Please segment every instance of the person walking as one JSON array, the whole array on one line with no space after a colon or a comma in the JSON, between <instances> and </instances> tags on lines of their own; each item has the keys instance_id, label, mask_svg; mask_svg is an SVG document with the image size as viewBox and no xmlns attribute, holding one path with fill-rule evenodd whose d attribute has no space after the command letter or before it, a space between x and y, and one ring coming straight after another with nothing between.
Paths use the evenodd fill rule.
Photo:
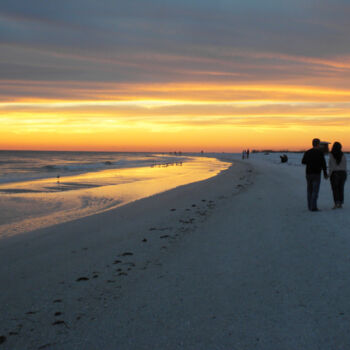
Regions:
<instances>
[{"instance_id":1,"label":"person walking","mask_svg":"<svg viewBox=\"0 0 350 350\"><path fill-rule=\"evenodd\" d=\"M319 211L317 206L317 202L321 179L321 170L323 170L325 180L328 178L327 169L325 158L323 153L320 147L320 139L316 138L312 140L313 147L304 153L302 160L302 164L306 165L307 194L308 209L311 211Z\"/></svg>"},{"instance_id":2,"label":"person walking","mask_svg":"<svg viewBox=\"0 0 350 350\"><path fill-rule=\"evenodd\" d=\"M344 201L344 187L347 176L347 165L346 158L342 150L342 145L338 142L334 142L331 152L329 155L329 164L328 164L330 180L333 194L334 204L333 209L342 208Z\"/></svg>"}]
</instances>

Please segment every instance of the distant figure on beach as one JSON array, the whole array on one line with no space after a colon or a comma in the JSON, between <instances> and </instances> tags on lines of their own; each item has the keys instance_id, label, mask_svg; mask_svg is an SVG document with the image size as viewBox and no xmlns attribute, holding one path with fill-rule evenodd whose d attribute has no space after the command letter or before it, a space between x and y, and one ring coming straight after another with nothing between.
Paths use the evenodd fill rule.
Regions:
<instances>
[{"instance_id":1,"label":"distant figure on beach","mask_svg":"<svg viewBox=\"0 0 350 350\"><path fill-rule=\"evenodd\" d=\"M249 159L249 155L250 153L249 149L247 149L246 154L247 159Z\"/></svg>"},{"instance_id":2,"label":"distant figure on beach","mask_svg":"<svg viewBox=\"0 0 350 350\"><path fill-rule=\"evenodd\" d=\"M286 154L283 154L281 157L280 155L281 163L287 163L288 161L288 156Z\"/></svg>"},{"instance_id":3,"label":"distant figure on beach","mask_svg":"<svg viewBox=\"0 0 350 350\"><path fill-rule=\"evenodd\" d=\"M316 138L312 140L313 147L304 153L302 160L302 164L306 165L307 194L308 208L311 211L319 211L317 206L317 202L321 179L321 170L323 170L325 180L328 178L326 163L324 155L320 147L320 140Z\"/></svg>"},{"instance_id":4,"label":"distant figure on beach","mask_svg":"<svg viewBox=\"0 0 350 350\"><path fill-rule=\"evenodd\" d=\"M243 150L242 155L242 159L245 159L246 157L246 152L247 151Z\"/></svg>"},{"instance_id":5,"label":"distant figure on beach","mask_svg":"<svg viewBox=\"0 0 350 350\"><path fill-rule=\"evenodd\" d=\"M342 208L344 201L344 187L347 176L347 165L346 158L342 150L342 145L338 142L334 142L332 149L329 155L329 173L332 190L333 193L334 205L333 209Z\"/></svg>"}]
</instances>

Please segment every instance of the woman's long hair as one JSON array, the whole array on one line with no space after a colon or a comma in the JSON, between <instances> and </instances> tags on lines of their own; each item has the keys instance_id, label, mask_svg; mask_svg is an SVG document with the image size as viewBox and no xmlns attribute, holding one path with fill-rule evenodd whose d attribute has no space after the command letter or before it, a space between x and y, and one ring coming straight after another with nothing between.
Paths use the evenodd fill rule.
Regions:
<instances>
[{"instance_id":1,"label":"woman's long hair","mask_svg":"<svg viewBox=\"0 0 350 350\"><path fill-rule=\"evenodd\" d=\"M338 142L334 142L331 152L335 159L337 164L339 164L341 161L343 154L342 150L342 145Z\"/></svg>"}]
</instances>

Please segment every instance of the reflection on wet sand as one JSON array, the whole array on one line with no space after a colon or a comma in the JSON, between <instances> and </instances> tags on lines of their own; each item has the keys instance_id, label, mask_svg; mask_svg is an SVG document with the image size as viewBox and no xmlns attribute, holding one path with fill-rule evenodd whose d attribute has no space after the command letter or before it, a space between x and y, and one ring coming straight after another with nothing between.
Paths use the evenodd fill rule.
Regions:
<instances>
[{"instance_id":1,"label":"reflection on wet sand","mask_svg":"<svg viewBox=\"0 0 350 350\"><path fill-rule=\"evenodd\" d=\"M142 167L140 168L114 169L101 171L82 174L71 176L63 176L57 175L54 182L52 178L48 179L44 179L21 182L15 184L11 184L10 188L6 187L9 185L0 185L0 193L28 193L51 192L57 192L75 190L98 187L115 185L121 183L139 181L141 178L150 176L149 168ZM150 168L164 168L182 166L184 162L172 162L174 163L156 164L152 164ZM95 181L99 179L99 183Z\"/></svg>"},{"instance_id":2,"label":"reflection on wet sand","mask_svg":"<svg viewBox=\"0 0 350 350\"><path fill-rule=\"evenodd\" d=\"M188 162L180 162L136 168L111 169L71 176L59 176L52 178L0 185L0 232L0 236L10 235L48 226L105 211L141 198L147 197L181 185L206 179L213 176L231 164L221 162L213 158L198 157Z\"/></svg>"}]
</instances>

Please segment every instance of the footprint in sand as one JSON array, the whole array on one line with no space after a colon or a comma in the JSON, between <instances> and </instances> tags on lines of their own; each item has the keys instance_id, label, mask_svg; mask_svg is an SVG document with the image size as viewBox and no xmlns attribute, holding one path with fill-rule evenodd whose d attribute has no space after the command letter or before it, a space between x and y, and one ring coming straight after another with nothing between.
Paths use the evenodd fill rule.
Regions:
<instances>
[{"instance_id":1,"label":"footprint in sand","mask_svg":"<svg viewBox=\"0 0 350 350\"><path fill-rule=\"evenodd\" d=\"M170 211L177 211L175 210L177 209L174 208L170 209Z\"/></svg>"},{"instance_id":2,"label":"footprint in sand","mask_svg":"<svg viewBox=\"0 0 350 350\"><path fill-rule=\"evenodd\" d=\"M0 344L3 344L6 340L7 339L6 336L0 336Z\"/></svg>"},{"instance_id":3,"label":"footprint in sand","mask_svg":"<svg viewBox=\"0 0 350 350\"><path fill-rule=\"evenodd\" d=\"M112 263L114 264L118 264L123 262L120 260L116 260Z\"/></svg>"},{"instance_id":4,"label":"footprint in sand","mask_svg":"<svg viewBox=\"0 0 350 350\"><path fill-rule=\"evenodd\" d=\"M90 279L87 277L80 277L76 279L77 282L82 281L87 281Z\"/></svg>"},{"instance_id":5,"label":"footprint in sand","mask_svg":"<svg viewBox=\"0 0 350 350\"><path fill-rule=\"evenodd\" d=\"M188 221L180 219L179 222L185 224L192 224L193 223L195 219L193 218L189 218L191 219L186 220Z\"/></svg>"},{"instance_id":6,"label":"footprint in sand","mask_svg":"<svg viewBox=\"0 0 350 350\"><path fill-rule=\"evenodd\" d=\"M171 227L161 227L159 228L150 228L149 230L151 231L156 230L161 231L170 230L173 228Z\"/></svg>"},{"instance_id":7,"label":"footprint in sand","mask_svg":"<svg viewBox=\"0 0 350 350\"><path fill-rule=\"evenodd\" d=\"M30 311L26 312L26 315L33 315L37 313L37 311Z\"/></svg>"},{"instance_id":8,"label":"footprint in sand","mask_svg":"<svg viewBox=\"0 0 350 350\"><path fill-rule=\"evenodd\" d=\"M65 321L63 320L57 320L53 322L52 325L63 325L67 328L69 328Z\"/></svg>"},{"instance_id":9,"label":"footprint in sand","mask_svg":"<svg viewBox=\"0 0 350 350\"><path fill-rule=\"evenodd\" d=\"M62 312L55 312L54 316L57 316L55 317L62 315Z\"/></svg>"},{"instance_id":10,"label":"footprint in sand","mask_svg":"<svg viewBox=\"0 0 350 350\"><path fill-rule=\"evenodd\" d=\"M62 299L56 299L52 302L55 303L61 303L62 301Z\"/></svg>"},{"instance_id":11,"label":"footprint in sand","mask_svg":"<svg viewBox=\"0 0 350 350\"><path fill-rule=\"evenodd\" d=\"M125 252L120 255L121 256L131 256L134 254L131 252Z\"/></svg>"}]
</instances>

